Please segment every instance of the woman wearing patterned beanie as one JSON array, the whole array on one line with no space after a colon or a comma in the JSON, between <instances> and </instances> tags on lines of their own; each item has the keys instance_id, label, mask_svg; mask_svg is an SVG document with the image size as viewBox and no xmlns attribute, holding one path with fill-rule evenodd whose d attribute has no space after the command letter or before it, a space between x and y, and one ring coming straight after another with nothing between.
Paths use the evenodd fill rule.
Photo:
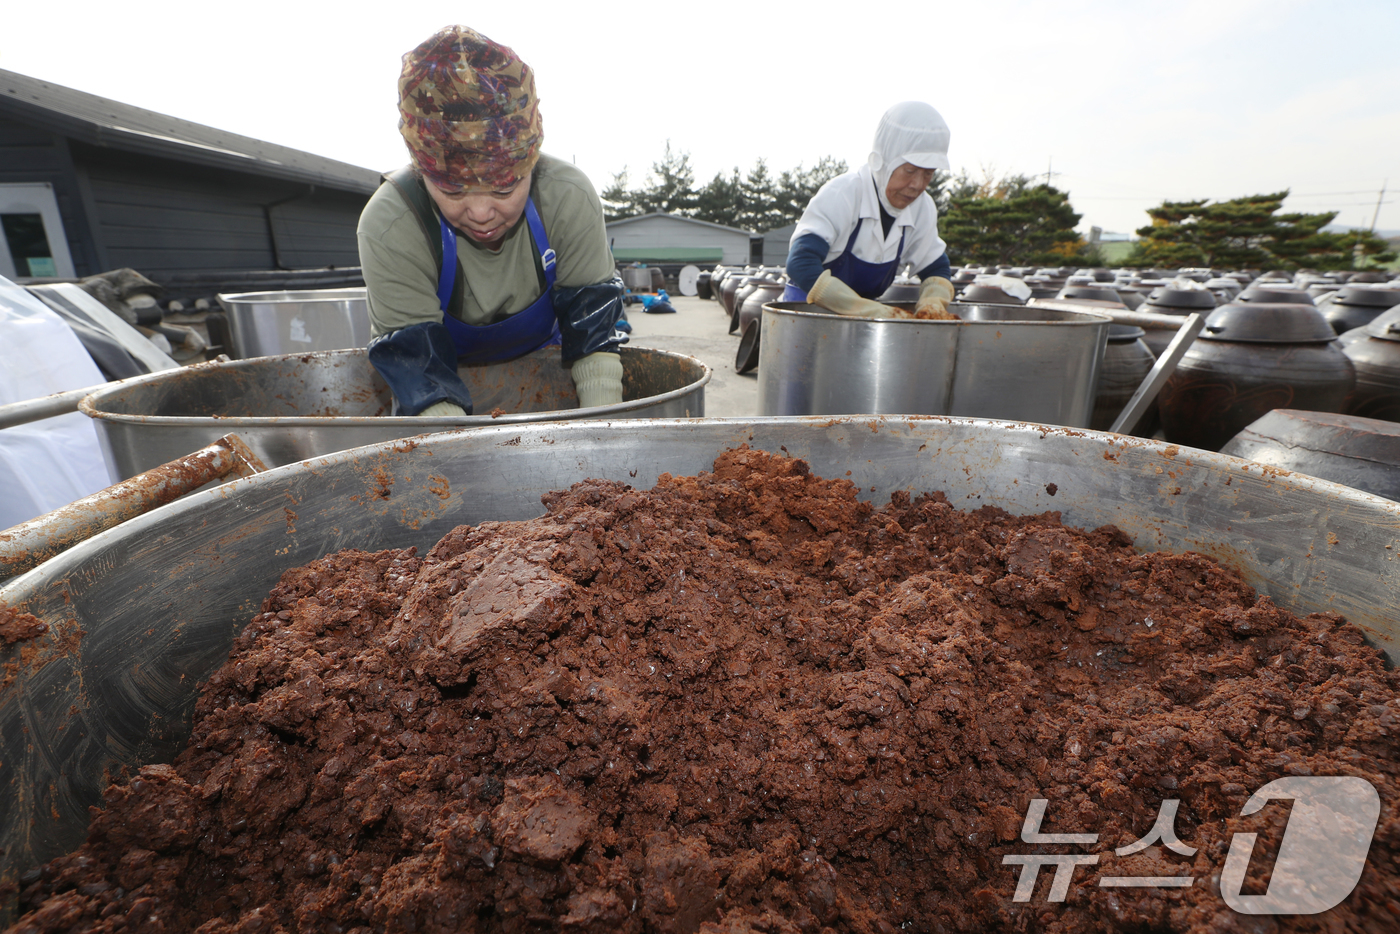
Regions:
<instances>
[{"instance_id":1,"label":"woman wearing patterned beanie","mask_svg":"<svg viewBox=\"0 0 1400 934\"><path fill-rule=\"evenodd\" d=\"M622 402L622 367L616 348L627 339L617 328L624 291L607 242L601 204L588 178L571 164L541 153L542 128L532 71L513 51L465 27L443 28L404 57L399 84L400 129L411 155L411 164L389 174L362 213L358 227L359 251L368 293L372 335L368 358L394 392L397 414L445 416L472 414L472 398L457 372L458 364L500 362L560 343L583 407Z\"/></svg>"}]
</instances>

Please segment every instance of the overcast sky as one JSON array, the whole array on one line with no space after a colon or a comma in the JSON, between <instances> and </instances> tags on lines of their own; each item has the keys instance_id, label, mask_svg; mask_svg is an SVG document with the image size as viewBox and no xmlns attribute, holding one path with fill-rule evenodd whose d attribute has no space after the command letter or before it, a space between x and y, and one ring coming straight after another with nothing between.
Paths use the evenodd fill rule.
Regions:
<instances>
[{"instance_id":1,"label":"overcast sky","mask_svg":"<svg viewBox=\"0 0 1400 934\"><path fill-rule=\"evenodd\" d=\"M513 0L495 3L239 2L76 2L61 5L9 4L0 27L0 67L141 107L379 170L406 162L395 109L400 56L442 26L459 22L513 48L536 70L548 153L575 160L601 190L625 166L636 185L669 143L690 155L699 182L762 157L775 172L835 155L853 166L866 158L879 114L900 99L927 100L952 127L951 162L975 173L1050 173L1088 224L1126 233L1150 222L1143 210L1165 199L1224 198L1291 189L1288 210L1339 210L1338 224L1370 226L1383 182L1400 189L1400 0L1156 0L984 0L959 4L865 0L851 5L778 3L604 3ZM1400 199L1387 193L1377 228L1400 229Z\"/></svg>"}]
</instances>

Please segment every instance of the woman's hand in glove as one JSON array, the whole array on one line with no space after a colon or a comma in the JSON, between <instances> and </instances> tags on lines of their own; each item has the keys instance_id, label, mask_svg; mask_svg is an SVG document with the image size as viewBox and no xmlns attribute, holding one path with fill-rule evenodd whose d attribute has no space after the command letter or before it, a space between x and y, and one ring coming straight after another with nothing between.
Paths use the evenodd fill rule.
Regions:
<instances>
[{"instance_id":1,"label":"woman's hand in glove","mask_svg":"<svg viewBox=\"0 0 1400 934\"><path fill-rule=\"evenodd\" d=\"M942 320L959 320L946 309L954 297L954 290L951 281L941 277L931 276L922 280L914 316L921 319Z\"/></svg>"},{"instance_id":2,"label":"woman's hand in glove","mask_svg":"<svg viewBox=\"0 0 1400 934\"><path fill-rule=\"evenodd\" d=\"M898 317L899 313L896 309L878 302L861 297L845 283L831 274L830 270L824 270L808 292L807 302L816 304L825 310L841 315L872 318L885 318Z\"/></svg>"},{"instance_id":3,"label":"woman's hand in glove","mask_svg":"<svg viewBox=\"0 0 1400 934\"><path fill-rule=\"evenodd\" d=\"M468 413L459 405L447 400L443 400L432 405L417 413L417 417L465 417Z\"/></svg>"}]
</instances>

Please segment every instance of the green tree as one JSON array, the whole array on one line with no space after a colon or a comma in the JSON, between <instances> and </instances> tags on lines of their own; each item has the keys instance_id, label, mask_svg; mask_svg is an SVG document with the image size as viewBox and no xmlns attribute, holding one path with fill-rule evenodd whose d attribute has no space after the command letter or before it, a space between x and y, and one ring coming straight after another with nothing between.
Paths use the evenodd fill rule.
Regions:
<instances>
[{"instance_id":1,"label":"green tree","mask_svg":"<svg viewBox=\"0 0 1400 934\"><path fill-rule=\"evenodd\" d=\"M785 215L778 208L778 181L771 174L764 159L760 157L740 183L740 204L737 226L754 231L765 231L786 224Z\"/></svg>"},{"instance_id":2,"label":"green tree","mask_svg":"<svg viewBox=\"0 0 1400 934\"><path fill-rule=\"evenodd\" d=\"M613 182L599 195L604 204L606 220L611 220L657 212L671 213L686 216L693 214L696 208L696 193L694 189L694 175L688 152L673 152L668 139L663 157L652 165L644 186L639 189L627 188L627 168L613 175Z\"/></svg>"},{"instance_id":3,"label":"green tree","mask_svg":"<svg viewBox=\"0 0 1400 934\"><path fill-rule=\"evenodd\" d=\"M1075 263L1088 259L1084 242L1074 229L1081 217L1070 205L1068 194L1048 184L1036 184L1030 176L1012 174L999 179L987 174L979 182L964 172L956 176L946 176L931 195L946 206L940 208L939 231L948 246L949 258L956 264L1022 265Z\"/></svg>"},{"instance_id":4,"label":"green tree","mask_svg":"<svg viewBox=\"0 0 1400 934\"><path fill-rule=\"evenodd\" d=\"M663 159L653 165L643 188L629 188L627 168L617 173L601 194L607 220L663 211L720 224L764 232L797 220L816 191L828 180L846 171L846 163L828 156L820 158L811 168L797 167L774 176L763 157L744 175L737 166L729 172L719 172L704 186L696 190L688 152L673 152L668 141Z\"/></svg>"},{"instance_id":5,"label":"green tree","mask_svg":"<svg viewBox=\"0 0 1400 934\"><path fill-rule=\"evenodd\" d=\"M742 194L742 180L739 169L735 166L729 174L719 173L697 193L695 218L713 223L734 227L739 225Z\"/></svg>"},{"instance_id":6,"label":"green tree","mask_svg":"<svg viewBox=\"0 0 1400 934\"><path fill-rule=\"evenodd\" d=\"M799 218L814 195L826 182L846 172L848 167L845 161L826 156L822 158L810 169L804 169L800 164L794 169L781 172L774 190L773 213L778 220L769 229L795 222Z\"/></svg>"},{"instance_id":7,"label":"green tree","mask_svg":"<svg viewBox=\"0 0 1400 934\"><path fill-rule=\"evenodd\" d=\"M1392 261L1396 256L1385 241L1366 231L1328 232L1322 229L1334 220L1337 212L1311 213L1279 213L1289 191L1284 191L1213 202L1208 199L1178 202L1167 201L1147 211L1153 222L1137 231L1141 240L1125 260L1127 265L1284 269L1342 269Z\"/></svg>"},{"instance_id":8,"label":"green tree","mask_svg":"<svg viewBox=\"0 0 1400 934\"><path fill-rule=\"evenodd\" d=\"M625 167L613 175L611 184L600 193L606 222L637 215L641 213L635 206L635 193L628 188L628 173Z\"/></svg>"}]
</instances>

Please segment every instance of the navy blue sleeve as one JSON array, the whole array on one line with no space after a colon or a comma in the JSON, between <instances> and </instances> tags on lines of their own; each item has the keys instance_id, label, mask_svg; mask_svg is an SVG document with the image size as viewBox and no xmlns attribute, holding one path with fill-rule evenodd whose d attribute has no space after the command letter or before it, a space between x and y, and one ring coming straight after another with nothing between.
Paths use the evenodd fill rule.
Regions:
<instances>
[{"instance_id":1,"label":"navy blue sleeve","mask_svg":"<svg viewBox=\"0 0 1400 934\"><path fill-rule=\"evenodd\" d=\"M615 275L611 280L579 288L555 287L552 299L562 336L562 358L565 364L597 351L617 352L619 345L628 341L628 335L616 327L624 311L623 301L624 289L621 278Z\"/></svg>"},{"instance_id":2,"label":"navy blue sleeve","mask_svg":"<svg viewBox=\"0 0 1400 934\"><path fill-rule=\"evenodd\" d=\"M951 264L946 251L937 260L918 272L918 277L922 280L931 276L951 279Z\"/></svg>"},{"instance_id":3,"label":"navy blue sleeve","mask_svg":"<svg viewBox=\"0 0 1400 934\"><path fill-rule=\"evenodd\" d=\"M817 234L805 234L792 243L786 263L786 271L789 281L805 292L810 291L823 270L823 264L830 248L829 244Z\"/></svg>"},{"instance_id":4,"label":"navy blue sleeve","mask_svg":"<svg viewBox=\"0 0 1400 934\"><path fill-rule=\"evenodd\" d=\"M443 401L450 401L460 405L469 416L474 411L470 392L457 373L457 350L447 327L439 321L422 323L400 329L372 340L368 346L368 360L389 386L398 404L398 415L416 415L433 404Z\"/></svg>"}]
</instances>

